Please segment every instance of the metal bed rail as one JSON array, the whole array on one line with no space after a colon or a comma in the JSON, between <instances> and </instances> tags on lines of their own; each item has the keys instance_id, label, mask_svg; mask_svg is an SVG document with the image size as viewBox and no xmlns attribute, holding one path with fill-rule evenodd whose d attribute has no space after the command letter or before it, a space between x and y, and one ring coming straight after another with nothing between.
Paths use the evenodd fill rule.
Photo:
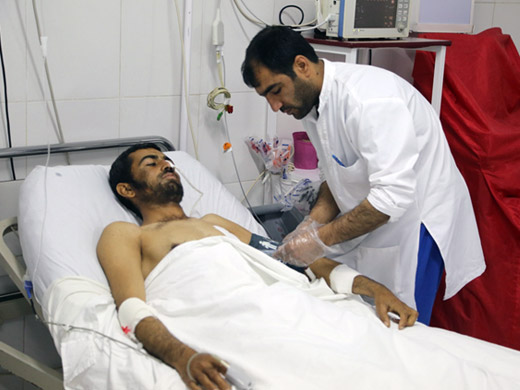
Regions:
<instances>
[{"instance_id":1,"label":"metal bed rail","mask_svg":"<svg viewBox=\"0 0 520 390\"><path fill-rule=\"evenodd\" d=\"M0 149L0 158L10 158L25 157L37 155L45 155L50 151L51 154L98 150L123 147L129 147L144 142L155 143L165 151L173 151L176 149L170 140L160 136L145 136L141 137L132 137L113 139L90 141L72 142L60 144L42 145L5 148Z\"/></svg>"}]
</instances>

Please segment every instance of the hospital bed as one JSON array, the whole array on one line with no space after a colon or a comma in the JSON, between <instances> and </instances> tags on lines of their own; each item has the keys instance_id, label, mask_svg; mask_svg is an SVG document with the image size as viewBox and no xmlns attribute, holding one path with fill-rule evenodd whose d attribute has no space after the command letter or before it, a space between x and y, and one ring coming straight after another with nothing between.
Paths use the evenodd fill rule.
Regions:
<instances>
[{"instance_id":1,"label":"hospital bed","mask_svg":"<svg viewBox=\"0 0 520 390\"><path fill-rule=\"evenodd\" d=\"M2 290L0 294L0 325L5 321L12 320L35 311L39 318L43 318L40 305L37 300L31 300L24 285L24 279L26 272L26 265L20 253L20 245L18 241L18 221L16 215L0 221L0 266L8 276L10 280L2 279ZM73 142L64 144L44 145L0 149L0 160L7 159L15 159L48 154L59 154L96 151L119 148L125 148L143 141L153 142L160 146L165 152L175 150L170 141L162 137L154 136L147 136L95 141ZM4 342L0 342L0 367L4 368L21 378L43 389L53 389L62 388L62 373L49 367L30 356L12 347ZM1 183L7 185L10 191L14 193L19 186L19 182ZM5 197L2 193L3 200L5 203Z\"/></svg>"},{"instance_id":2,"label":"hospital bed","mask_svg":"<svg viewBox=\"0 0 520 390\"><path fill-rule=\"evenodd\" d=\"M169 311L175 313L172 324L161 317L180 339L200 350L211 351L239 366L253 378L260 389L335 389L348 378L360 389L384 385L386 389L432 388L416 382L418 377L433 381L446 377L458 389L497 389L520 385L520 376L515 368L520 364L520 353L464 336L419 325L402 332L386 328L375 316L373 309L355 297L347 299L331 292L322 280L310 283L306 277L246 245L227 237L210 237L178 246L147 276L147 300L162 313ZM1 344L2 366L44 389L68 388L72 389L123 388L186 389L178 375L169 367L153 359L131 341L121 330L106 278L97 260L95 250L98 239L104 227L114 221L139 222L115 200L107 181L108 166L96 165L36 167L26 178L20 189L18 217L2 221L2 234L18 229L25 264L21 263L3 243L0 249L2 264L26 299L33 304L40 318L47 324L63 362L63 375ZM183 151L167 151L181 173L185 194L181 205L187 214L196 217L216 212L260 235L268 234L246 208L200 163ZM278 230L298 222L292 216L277 221L276 211L269 207L260 214ZM196 286L187 285L185 290L168 287L177 276L179 284L190 283L193 273L201 277L217 276ZM208 297L212 299L221 289L226 302L216 313L208 308ZM25 265L33 287L34 299L30 300L24 287ZM155 299L154 289L169 293L179 294L166 299ZM237 328L244 320L248 326L238 337ZM250 280L256 287L244 286L243 280ZM204 259L195 256L196 249L202 251ZM424 356L432 357L424 364ZM153 285L158 280L164 284Z\"/></svg>"},{"instance_id":3,"label":"hospital bed","mask_svg":"<svg viewBox=\"0 0 520 390\"><path fill-rule=\"evenodd\" d=\"M92 201L93 209L86 204L78 204L80 211L76 217L83 221L82 215L95 216L92 220L104 214L102 225L118 220L136 221L133 215L118 205L113 212L105 212L116 204L108 186L108 166L94 165L77 166L36 167L21 186L19 203L23 216L28 218L22 221L30 230L22 237L25 260L13 252L11 242L18 238L18 217L14 216L0 221L0 264L12 281L18 292L11 292L0 297L1 321L16 318L34 310L40 319L44 318L40 303L47 288L54 280L71 275L91 275L93 279L106 283L103 272L95 261L95 244L101 232L99 228L91 230L93 226L89 225L84 229L76 230L70 226L77 226L72 215L66 221L60 210L62 205L73 199ZM257 233L266 235L266 231L255 220L250 212L206 169L199 162L182 152L174 152L174 145L163 137L147 136L108 140L80 142L61 144L0 149L0 158L18 158L31 156L95 151L118 148L122 149L141 142L152 142L160 146L163 151L172 153L172 158L189 178L194 187L187 186L182 206L192 208L197 201L194 215L218 212ZM44 389L54 389L62 387L62 374L0 341L0 366L20 377ZM257 210L255 216L271 226L273 232L279 236L285 230L294 228L302 217L293 211L282 217L279 206L271 205ZM60 246L64 241L74 243L65 261L69 263L64 267L53 260L53 251L58 250L57 258L63 258L64 252L53 247L53 242ZM40 275L35 275L34 288L35 299L30 297L31 292L25 287L26 271L26 262L35 267ZM61 181L67 186L72 185L72 192L64 191ZM103 189L95 195L89 193L99 188ZM93 198L84 199L86 193ZM203 189L203 194L198 193L199 188ZM83 248L78 242L86 243ZM77 252L86 254L78 257ZM52 229L57 224L57 230ZM48 251L52 254L43 254Z\"/></svg>"}]
</instances>

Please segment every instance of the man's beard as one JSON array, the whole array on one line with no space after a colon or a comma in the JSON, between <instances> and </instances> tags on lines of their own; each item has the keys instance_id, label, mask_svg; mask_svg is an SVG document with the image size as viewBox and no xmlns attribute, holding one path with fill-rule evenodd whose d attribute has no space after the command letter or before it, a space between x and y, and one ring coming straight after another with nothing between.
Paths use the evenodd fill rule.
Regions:
<instances>
[{"instance_id":1,"label":"man's beard","mask_svg":"<svg viewBox=\"0 0 520 390\"><path fill-rule=\"evenodd\" d=\"M297 76L294 80L295 96L295 100L297 105L293 106L282 107L282 111L292 109L293 111L292 116L296 119L301 119L305 117L318 102L319 96L320 91L311 84L300 79Z\"/></svg>"},{"instance_id":2,"label":"man's beard","mask_svg":"<svg viewBox=\"0 0 520 390\"><path fill-rule=\"evenodd\" d=\"M159 183L152 188L148 184L140 183L143 184L141 195L141 200L149 204L162 205L166 205L172 203L179 204L183 197L183 187L181 183L171 180L164 183Z\"/></svg>"}]
</instances>

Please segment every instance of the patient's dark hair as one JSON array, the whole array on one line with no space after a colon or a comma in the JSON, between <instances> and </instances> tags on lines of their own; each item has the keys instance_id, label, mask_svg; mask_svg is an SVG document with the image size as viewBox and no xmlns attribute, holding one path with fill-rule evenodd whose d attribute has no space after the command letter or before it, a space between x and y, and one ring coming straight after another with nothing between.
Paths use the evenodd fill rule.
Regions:
<instances>
[{"instance_id":1,"label":"patient's dark hair","mask_svg":"<svg viewBox=\"0 0 520 390\"><path fill-rule=\"evenodd\" d=\"M297 32L286 26L269 26L260 31L251 41L246 51L246 56L242 66L242 76L245 83L250 87L257 87L259 84L255 74L255 69L258 65L262 65L274 73L287 75L293 79L296 77L293 67L294 60L297 55L302 55L309 59L312 63L318 63L319 59L311 45Z\"/></svg>"},{"instance_id":2,"label":"patient's dark hair","mask_svg":"<svg viewBox=\"0 0 520 390\"><path fill-rule=\"evenodd\" d=\"M118 193L116 188L118 183L129 183L135 187L139 187L139 185L132 176L131 169L132 161L129 154L142 149L155 149L161 152L161 150L155 143L140 143L129 148L119 155L112 165L109 174L109 183L113 192L119 201L126 207L136 214L139 218L143 217L138 209L129 199L125 198Z\"/></svg>"}]
</instances>

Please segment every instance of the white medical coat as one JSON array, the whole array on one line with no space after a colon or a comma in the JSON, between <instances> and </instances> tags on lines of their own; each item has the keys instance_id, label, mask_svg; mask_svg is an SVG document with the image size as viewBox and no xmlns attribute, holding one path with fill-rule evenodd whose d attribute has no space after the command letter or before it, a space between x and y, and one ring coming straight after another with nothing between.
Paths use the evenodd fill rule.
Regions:
<instances>
[{"instance_id":1,"label":"white medical coat","mask_svg":"<svg viewBox=\"0 0 520 390\"><path fill-rule=\"evenodd\" d=\"M415 307L414 295L420 225L424 224L438 245L445 264L447 286L444 298L448 299L485 270L485 264L472 205L466 185L454 161L437 115L427 100L407 82L391 72L371 66L329 62L323 59L325 66L324 79L317 110L313 109L302 121L319 158L319 166L342 213L350 211L366 198L376 209L390 216L389 222L364 236L341 244L346 254L337 259L364 274L384 284L410 306Z\"/></svg>"}]
</instances>

